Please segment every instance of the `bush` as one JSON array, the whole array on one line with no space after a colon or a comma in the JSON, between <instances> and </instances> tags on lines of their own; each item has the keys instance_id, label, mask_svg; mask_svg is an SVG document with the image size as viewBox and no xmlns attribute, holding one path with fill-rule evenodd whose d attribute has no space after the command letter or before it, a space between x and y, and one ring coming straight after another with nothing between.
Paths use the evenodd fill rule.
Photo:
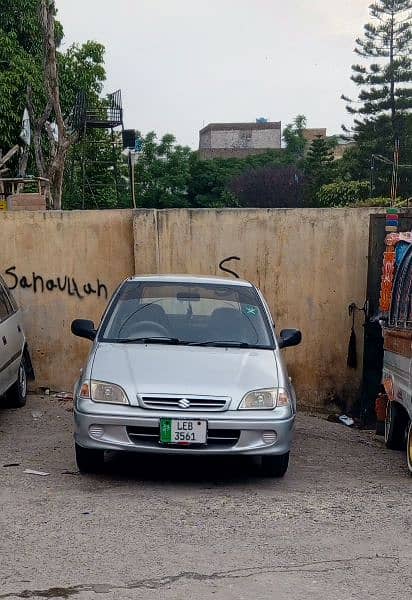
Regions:
<instances>
[{"instance_id":1,"label":"bush","mask_svg":"<svg viewBox=\"0 0 412 600\"><path fill-rule=\"evenodd\" d=\"M368 197L370 190L370 185L368 181L340 181L334 183L323 185L318 192L316 197L318 205L322 207L332 207L347 206L360 201L365 201Z\"/></svg>"},{"instance_id":2,"label":"bush","mask_svg":"<svg viewBox=\"0 0 412 600\"><path fill-rule=\"evenodd\" d=\"M246 170L232 179L228 186L229 191L239 202L242 207L265 208L292 208L304 206L304 198L306 179L303 173L294 166L290 165L267 165L257 168Z\"/></svg>"},{"instance_id":3,"label":"bush","mask_svg":"<svg viewBox=\"0 0 412 600\"><path fill-rule=\"evenodd\" d=\"M366 200L358 201L350 205L356 208L369 207L391 207L391 199L384 197L377 197L375 198L370 198ZM403 208L407 206L407 201L401 199L399 197L394 205L394 208Z\"/></svg>"},{"instance_id":4,"label":"bush","mask_svg":"<svg viewBox=\"0 0 412 600\"><path fill-rule=\"evenodd\" d=\"M350 206L355 208L372 207L391 207L391 199L383 197L377 197L375 198L369 198L365 200L360 200L350 204Z\"/></svg>"}]
</instances>

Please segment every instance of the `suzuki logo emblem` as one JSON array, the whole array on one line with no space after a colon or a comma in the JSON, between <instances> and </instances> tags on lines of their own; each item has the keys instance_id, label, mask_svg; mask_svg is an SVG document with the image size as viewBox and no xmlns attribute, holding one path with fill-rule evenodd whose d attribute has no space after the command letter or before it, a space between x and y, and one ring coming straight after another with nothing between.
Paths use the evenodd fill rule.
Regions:
<instances>
[{"instance_id":1,"label":"suzuki logo emblem","mask_svg":"<svg viewBox=\"0 0 412 600\"><path fill-rule=\"evenodd\" d=\"M191 404L189 400L185 398L181 398L178 403L179 407L183 409L187 409L189 408Z\"/></svg>"}]
</instances>

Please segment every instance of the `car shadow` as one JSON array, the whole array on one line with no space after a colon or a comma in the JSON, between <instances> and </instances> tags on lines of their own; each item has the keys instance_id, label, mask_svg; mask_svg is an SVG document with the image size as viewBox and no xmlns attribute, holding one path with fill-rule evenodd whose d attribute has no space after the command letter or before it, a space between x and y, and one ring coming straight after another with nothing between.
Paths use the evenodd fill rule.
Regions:
<instances>
[{"instance_id":1,"label":"car shadow","mask_svg":"<svg viewBox=\"0 0 412 600\"><path fill-rule=\"evenodd\" d=\"M218 485L254 483L262 477L259 458L255 457L219 456L161 455L141 454L117 452L107 453L104 468L103 475L113 480L131 480L164 483L183 484L208 484Z\"/></svg>"}]
</instances>

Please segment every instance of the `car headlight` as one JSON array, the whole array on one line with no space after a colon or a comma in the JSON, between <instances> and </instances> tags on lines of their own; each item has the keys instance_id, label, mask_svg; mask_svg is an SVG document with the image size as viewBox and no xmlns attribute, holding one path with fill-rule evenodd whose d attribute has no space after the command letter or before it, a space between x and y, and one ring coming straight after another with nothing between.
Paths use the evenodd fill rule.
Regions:
<instances>
[{"instance_id":1,"label":"car headlight","mask_svg":"<svg viewBox=\"0 0 412 600\"><path fill-rule=\"evenodd\" d=\"M288 393L282 388L271 388L269 389L265 389L250 391L244 396L239 406L239 410L272 410L278 407L287 406L291 405Z\"/></svg>"},{"instance_id":2,"label":"car headlight","mask_svg":"<svg viewBox=\"0 0 412 600\"><path fill-rule=\"evenodd\" d=\"M84 382L81 387L79 396L82 398L88 398L98 403L119 404L128 405L129 401L126 394L122 388L116 384L93 380L89 382Z\"/></svg>"}]
</instances>

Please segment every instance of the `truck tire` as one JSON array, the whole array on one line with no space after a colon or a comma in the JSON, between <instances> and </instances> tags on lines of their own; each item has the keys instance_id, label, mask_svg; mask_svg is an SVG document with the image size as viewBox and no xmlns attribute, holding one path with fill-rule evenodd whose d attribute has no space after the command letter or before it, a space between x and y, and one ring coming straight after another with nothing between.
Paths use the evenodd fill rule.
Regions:
<instances>
[{"instance_id":1,"label":"truck tire","mask_svg":"<svg viewBox=\"0 0 412 600\"><path fill-rule=\"evenodd\" d=\"M407 463L409 471L412 477L412 420L409 425L407 441Z\"/></svg>"},{"instance_id":2,"label":"truck tire","mask_svg":"<svg viewBox=\"0 0 412 600\"><path fill-rule=\"evenodd\" d=\"M23 355L20 363L18 373L18 377L16 381L6 394L6 402L8 407L13 408L19 408L23 407L26 403L27 395L27 372L25 360Z\"/></svg>"},{"instance_id":3,"label":"truck tire","mask_svg":"<svg viewBox=\"0 0 412 600\"><path fill-rule=\"evenodd\" d=\"M263 475L266 477L281 478L286 474L288 468L289 460L289 452L282 455L267 455L261 457L261 462Z\"/></svg>"},{"instance_id":4,"label":"truck tire","mask_svg":"<svg viewBox=\"0 0 412 600\"><path fill-rule=\"evenodd\" d=\"M388 403L385 424L385 443L387 448L393 450L404 450L406 443L406 432L407 422L403 410L398 403L392 401Z\"/></svg>"},{"instance_id":5,"label":"truck tire","mask_svg":"<svg viewBox=\"0 0 412 600\"><path fill-rule=\"evenodd\" d=\"M89 474L98 473L102 471L104 464L104 450L94 449L85 448L75 443L76 462L80 472Z\"/></svg>"}]
</instances>

